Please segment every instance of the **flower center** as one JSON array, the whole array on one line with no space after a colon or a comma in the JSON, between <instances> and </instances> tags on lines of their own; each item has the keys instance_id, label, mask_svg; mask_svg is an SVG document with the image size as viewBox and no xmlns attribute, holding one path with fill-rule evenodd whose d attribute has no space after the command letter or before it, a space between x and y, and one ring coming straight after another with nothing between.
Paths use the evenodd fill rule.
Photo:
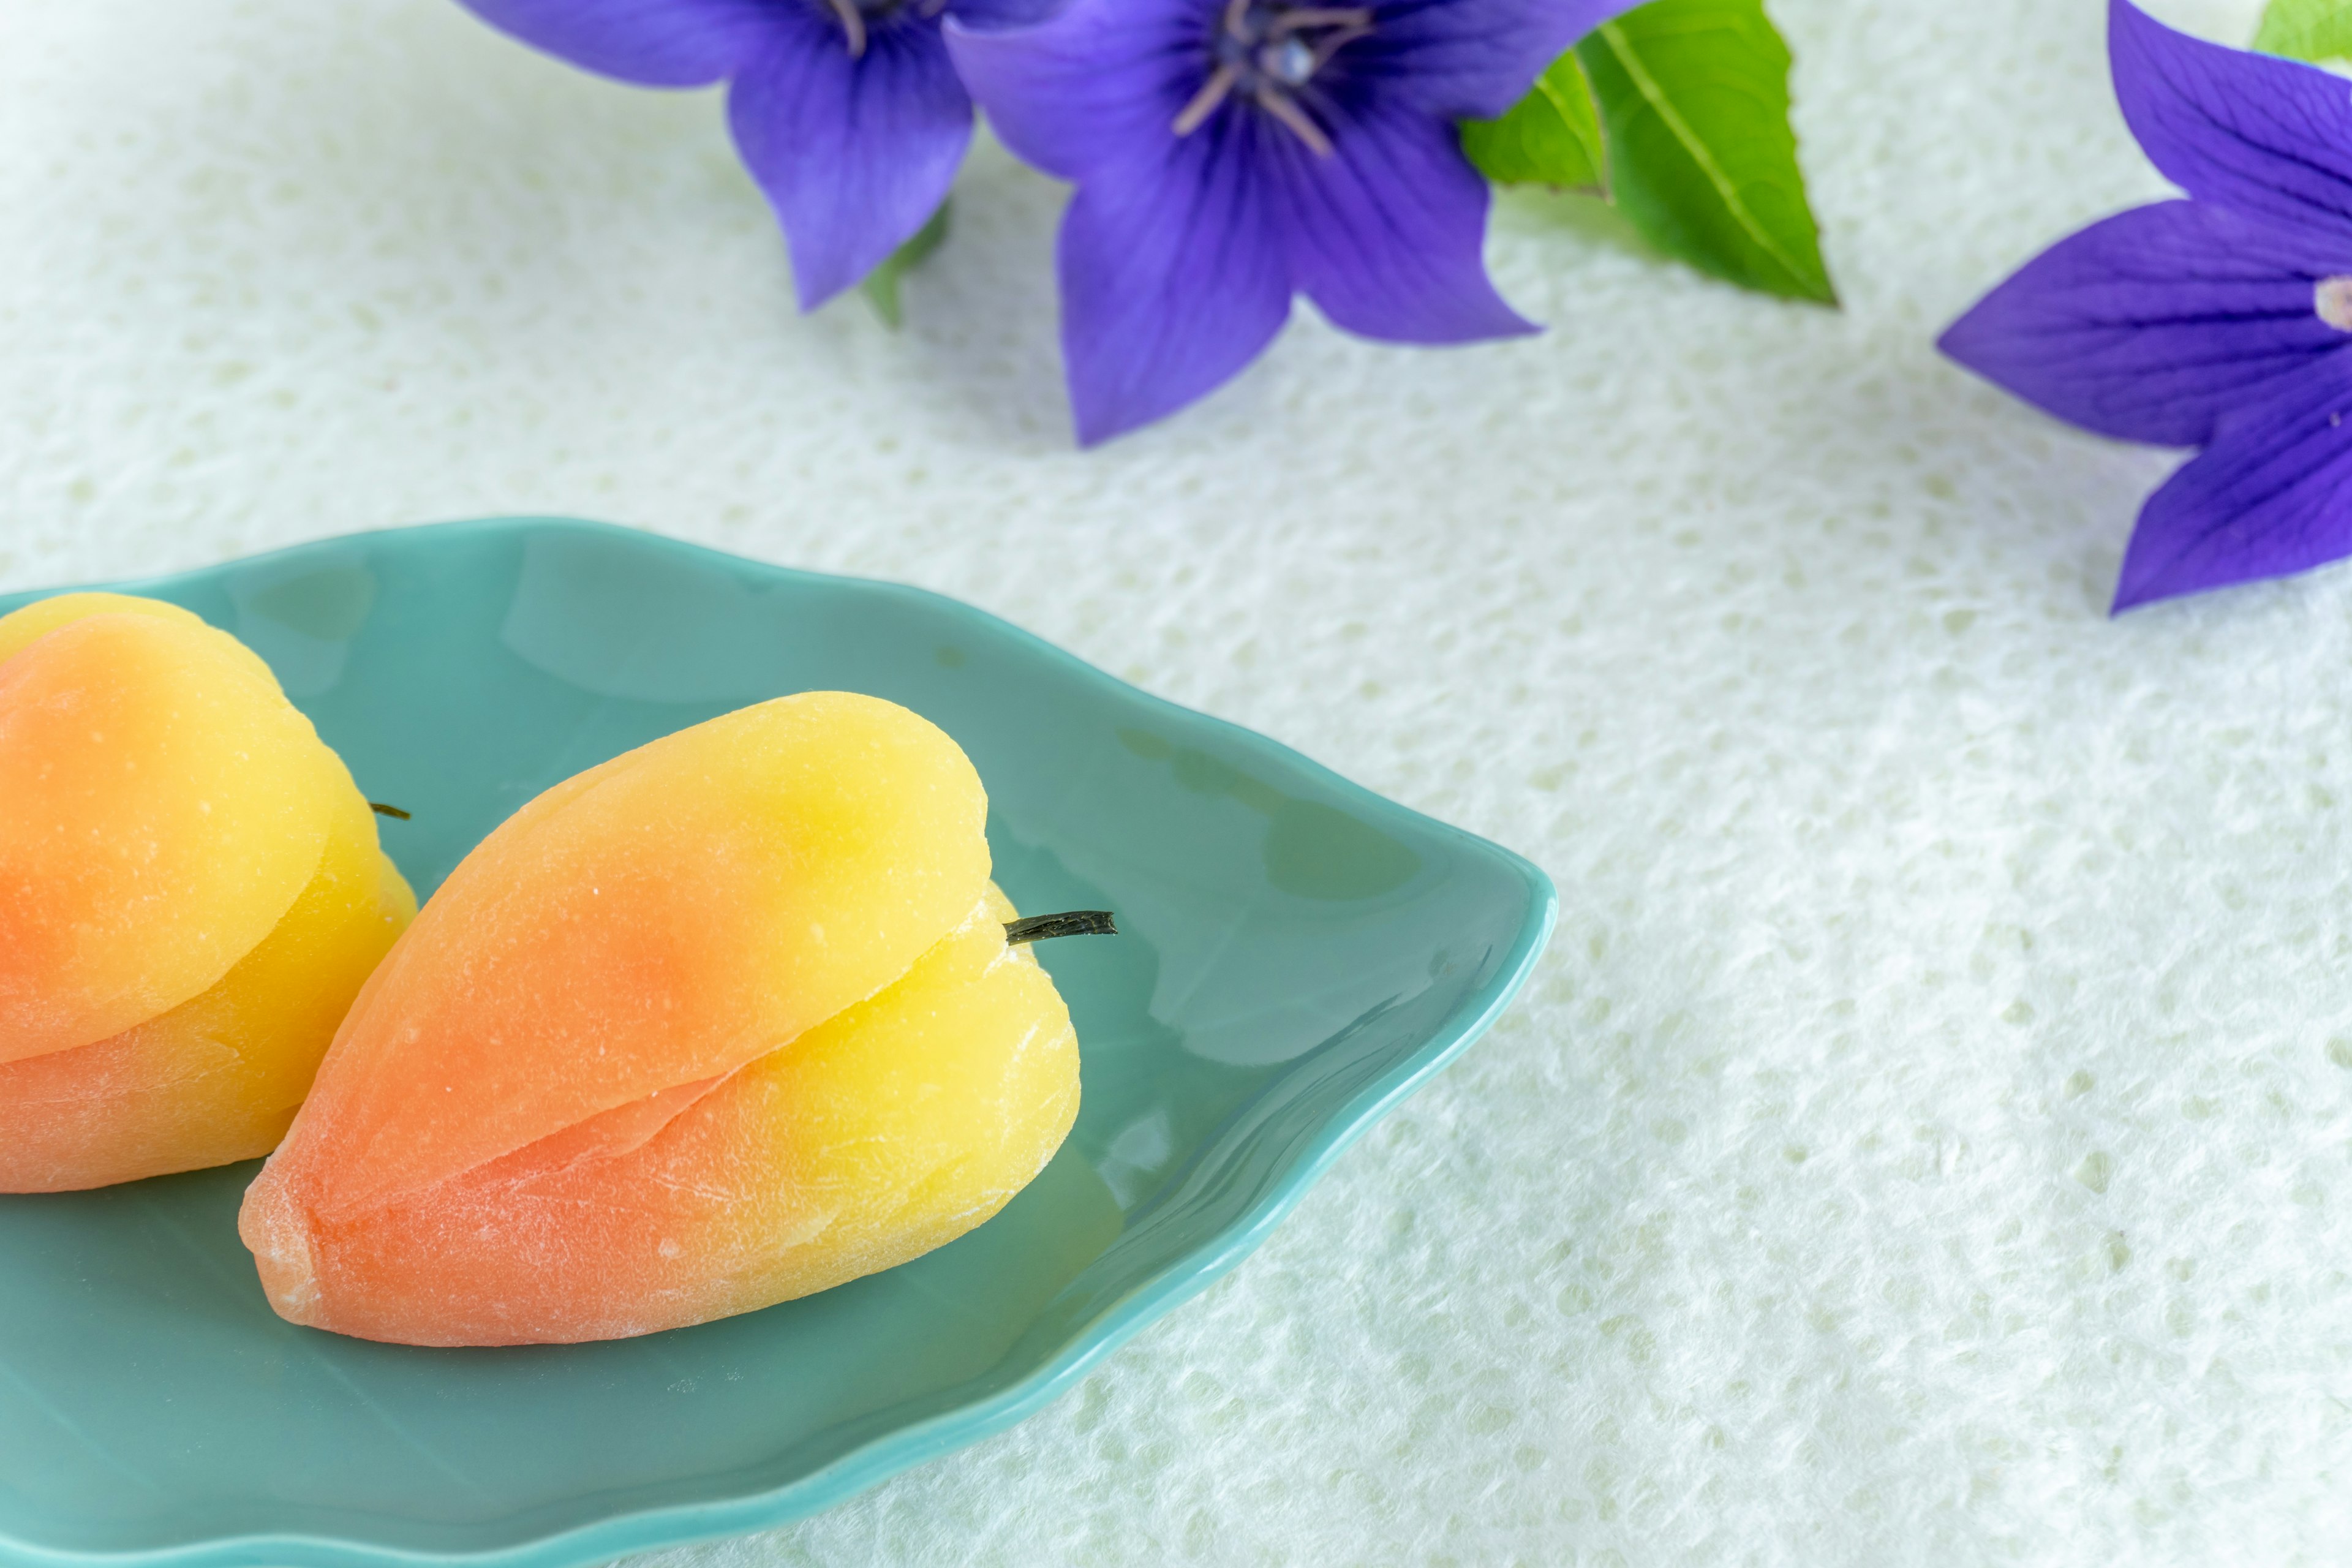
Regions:
<instances>
[{"instance_id":1,"label":"flower center","mask_svg":"<svg viewBox=\"0 0 2352 1568\"><path fill-rule=\"evenodd\" d=\"M1276 0L1226 0L1220 24L1210 38L1210 75L1173 121L1173 132L1181 138L1200 128L1227 100L1237 96L1254 102L1319 156L1333 151L1328 135L1302 104L1297 95L1340 49L1372 32L1372 12L1369 6L1342 7L1289 4Z\"/></svg>"},{"instance_id":2,"label":"flower center","mask_svg":"<svg viewBox=\"0 0 2352 1568\"><path fill-rule=\"evenodd\" d=\"M2317 316L2329 326L2341 332L2352 333L2352 276L2338 275L2324 279L2315 285L2314 308Z\"/></svg>"},{"instance_id":3,"label":"flower center","mask_svg":"<svg viewBox=\"0 0 2352 1568\"><path fill-rule=\"evenodd\" d=\"M926 21L937 17L944 9L948 0L824 0L824 4L843 29L851 57L859 59L866 50L870 25L889 22L902 15L912 15Z\"/></svg>"}]
</instances>

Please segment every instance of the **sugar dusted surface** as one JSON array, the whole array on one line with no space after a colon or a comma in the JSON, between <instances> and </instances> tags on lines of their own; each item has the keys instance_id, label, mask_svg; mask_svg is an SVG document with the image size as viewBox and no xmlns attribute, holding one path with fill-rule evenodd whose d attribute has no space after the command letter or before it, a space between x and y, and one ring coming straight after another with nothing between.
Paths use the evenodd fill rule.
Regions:
<instances>
[{"instance_id":1,"label":"sugar dusted surface","mask_svg":"<svg viewBox=\"0 0 2352 1568\"><path fill-rule=\"evenodd\" d=\"M1092 456L1067 447L1047 270L1056 188L984 150L967 176L951 246L907 286L908 330L881 331L856 300L794 319L781 245L723 143L717 101L611 88L533 58L435 0L0 1L0 585L143 574L397 521L542 510L618 519L788 563L918 581L1002 613L1150 689L1270 732L1385 793L1526 851L1560 883L1561 931L1523 1002L1472 1052L1342 1159L1266 1247L1026 1425L789 1530L667 1555L664 1568L849 1563L2324 1563L2352 1536L2352 571L2104 619L2137 500L2174 459L2072 435L1938 363L1931 334L2007 268L2074 224L2160 193L2111 106L2095 0L1773 0L1799 56L1799 120L1844 313L1760 302L1636 255L1608 224L1542 198L1507 202L1491 250L1505 291L1552 332L1496 349L1428 354L1354 344L1306 316L1245 380L1181 419ZM2180 0L2162 15L2233 42L2252 33L2252 4Z\"/></svg>"}]
</instances>

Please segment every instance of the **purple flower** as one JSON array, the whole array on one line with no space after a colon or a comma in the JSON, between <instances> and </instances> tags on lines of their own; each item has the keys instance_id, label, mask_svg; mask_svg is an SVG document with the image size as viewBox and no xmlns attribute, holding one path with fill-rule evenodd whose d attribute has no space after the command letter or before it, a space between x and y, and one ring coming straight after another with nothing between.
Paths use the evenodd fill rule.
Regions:
<instances>
[{"instance_id":1,"label":"purple flower","mask_svg":"<svg viewBox=\"0 0 2352 1568\"><path fill-rule=\"evenodd\" d=\"M972 135L973 108L950 61L940 33L944 13L987 26L1028 19L1043 9L1039 0L460 0L490 24L577 66L639 85L680 89L730 81L729 118L738 149L783 224L802 308L807 310L858 281L921 228L945 198Z\"/></svg>"},{"instance_id":2,"label":"purple flower","mask_svg":"<svg viewBox=\"0 0 2352 1568\"><path fill-rule=\"evenodd\" d=\"M2000 286L1945 334L1942 350L1970 369L2063 418L2109 437L2202 449L2146 503L2124 562L2114 608L2314 567L2352 550L2352 83L2315 68L2197 41L2165 28L2123 0L2111 0L2111 70L2127 124L2155 165L2189 195L2106 219L2060 243Z\"/></svg>"},{"instance_id":3,"label":"purple flower","mask_svg":"<svg viewBox=\"0 0 2352 1568\"><path fill-rule=\"evenodd\" d=\"M1443 344L1535 331L1494 291L1480 257L1489 187L1461 153L1455 121L1502 115L1572 42L1634 0L1372 0L1359 5L1286 0L1077 0L1038 26L985 33L951 20L946 33L959 71L1002 138L1018 156L1077 186L1058 244L1065 362L1081 442L1093 444L1168 414L1223 384L1265 347L1287 319L1294 291L1303 291L1339 327L1371 338Z\"/></svg>"}]
</instances>

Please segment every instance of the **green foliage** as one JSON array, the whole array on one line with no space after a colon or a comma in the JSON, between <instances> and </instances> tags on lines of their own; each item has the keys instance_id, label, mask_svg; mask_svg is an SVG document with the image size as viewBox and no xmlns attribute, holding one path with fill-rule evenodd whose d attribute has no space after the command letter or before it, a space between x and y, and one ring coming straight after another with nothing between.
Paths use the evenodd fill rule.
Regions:
<instances>
[{"instance_id":1,"label":"green foliage","mask_svg":"<svg viewBox=\"0 0 2352 1568\"><path fill-rule=\"evenodd\" d=\"M904 276L940 248L950 232L950 204L944 201L924 226L866 277L860 288L877 317L894 331L904 323L899 289Z\"/></svg>"},{"instance_id":2,"label":"green foliage","mask_svg":"<svg viewBox=\"0 0 2352 1568\"><path fill-rule=\"evenodd\" d=\"M1837 298L1824 265L1789 120L1789 50L1759 0L1652 0L1590 35L1502 120L1465 124L1463 145L1478 167L1498 184L1538 183L1570 188L1601 185L1651 243L1703 271L1764 292L1834 305Z\"/></svg>"},{"instance_id":3,"label":"green foliage","mask_svg":"<svg viewBox=\"0 0 2352 1568\"><path fill-rule=\"evenodd\" d=\"M2272 0L2264 11L2252 47L2259 50L2312 62L2352 59L2352 4L2345 0Z\"/></svg>"},{"instance_id":4,"label":"green foliage","mask_svg":"<svg viewBox=\"0 0 2352 1568\"><path fill-rule=\"evenodd\" d=\"M1560 189L1601 192L1605 185L1606 153L1598 112L1581 67L1572 51L1550 67L1528 95L1500 120L1467 121L1462 128L1464 150L1475 164L1495 183L1543 184Z\"/></svg>"},{"instance_id":5,"label":"green foliage","mask_svg":"<svg viewBox=\"0 0 2352 1568\"><path fill-rule=\"evenodd\" d=\"M1600 106L1608 141L1611 187L1619 205L1654 244L1702 270L1765 292L1834 304L1835 294L1823 264L1788 117L1789 51L1758 0L1654 0L1598 30L1577 47Z\"/></svg>"}]
</instances>

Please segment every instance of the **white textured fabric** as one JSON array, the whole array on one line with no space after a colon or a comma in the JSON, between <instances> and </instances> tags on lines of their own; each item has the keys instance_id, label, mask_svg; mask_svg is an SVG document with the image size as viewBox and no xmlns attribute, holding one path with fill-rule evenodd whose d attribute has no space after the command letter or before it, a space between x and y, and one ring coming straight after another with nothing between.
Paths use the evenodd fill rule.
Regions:
<instances>
[{"instance_id":1,"label":"white textured fabric","mask_svg":"<svg viewBox=\"0 0 2352 1568\"><path fill-rule=\"evenodd\" d=\"M2105 89L2100 0L1772 0L1798 55L1799 122L1844 312L1764 301L1637 253L1613 222L1561 200L1507 201L1491 250L1507 293L1554 331L1535 342L1444 353L1363 346L1302 315L1262 364L1200 408L1094 455L1071 449L1056 374L1049 254L1059 189L984 150L965 176L952 246L908 285L908 329L892 336L854 299L799 320L769 217L728 152L716 98L635 92L534 58L438 0L0 0L0 586L142 574L397 521L536 510L618 519L781 562L915 581L982 604L1156 691L1272 733L1390 795L1525 850L1559 880L1563 923L1527 996L1486 1041L1346 1156L1265 1249L1024 1426L789 1530L667 1556L667 1568L810 1563L2321 1563L2352 1550L2352 571L2105 618L2136 505L2173 459L2067 432L1937 361L1932 333L2012 265L2077 223L2158 193ZM2162 7L2220 37L2249 36L2252 0Z\"/></svg>"}]
</instances>

